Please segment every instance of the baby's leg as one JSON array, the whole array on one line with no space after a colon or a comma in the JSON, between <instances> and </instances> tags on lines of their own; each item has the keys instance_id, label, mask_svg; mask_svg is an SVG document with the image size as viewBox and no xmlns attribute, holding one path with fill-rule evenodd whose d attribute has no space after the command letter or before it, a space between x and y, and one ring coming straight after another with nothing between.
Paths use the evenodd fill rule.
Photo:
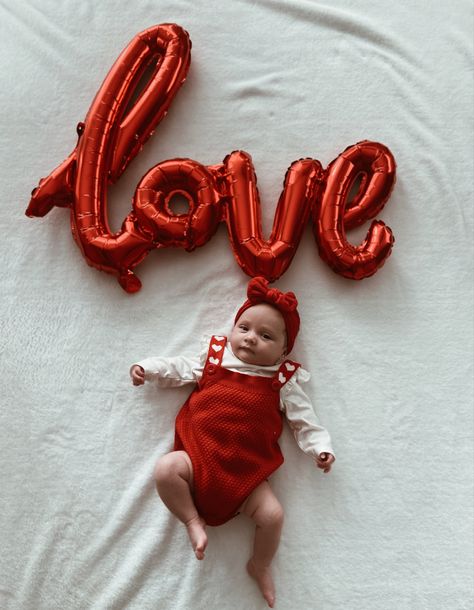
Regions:
<instances>
[{"instance_id":1,"label":"baby's leg","mask_svg":"<svg viewBox=\"0 0 474 610\"><path fill-rule=\"evenodd\" d=\"M157 490L160 497L169 510L185 525L197 559L203 559L207 543L207 536L205 532L205 522L199 515L194 503L191 492L193 485L193 472L191 459L185 451L175 451L167 454L158 460L155 469L155 478Z\"/></svg>"},{"instance_id":2,"label":"baby's leg","mask_svg":"<svg viewBox=\"0 0 474 610\"><path fill-rule=\"evenodd\" d=\"M273 607L275 600L275 589L271 572L271 563L279 545L284 515L282 507L272 491L269 482L265 481L255 489L242 506L241 512L253 519L256 525L253 554L247 565L248 572L257 582L263 595L269 606Z\"/></svg>"}]
</instances>

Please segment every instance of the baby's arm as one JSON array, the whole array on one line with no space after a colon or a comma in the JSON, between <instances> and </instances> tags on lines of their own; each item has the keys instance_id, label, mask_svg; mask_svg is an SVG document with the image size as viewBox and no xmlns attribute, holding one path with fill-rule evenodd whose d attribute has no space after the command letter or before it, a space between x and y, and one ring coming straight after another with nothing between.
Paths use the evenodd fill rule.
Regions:
<instances>
[{"instance_id":1,"label":"baby's arm","mask_svg":"<svg viewBox=\"0 0 474 610\"><path fill-rule=\"evenodd\" d=\"M335 460L329 433L320 423L315 413L311 402L308 396L301 387L298 381L304 382L309 380L309 374L302 370L296 373L297 378L291 380L281 389L281 406L293 431L296 440L300 448L314 459L317 466L326 473L330 472L332 465Z\"/></svg>"},{"instance_id":2,"label":"baby's arm","mask_svg":"<svg viewBox=\"0 0 474 610\"><path fill-rule=\"evenodd\" d=\"M157 357L147 358L132 365L130 369L130 376L134 385L141 385L146 381L151 381L155 382L162 387L176 387L192 383L196 383L202 375L202 366L198 359L195 360L187 357L182 356L169 358Z\"/></svg>"}]
</instances>

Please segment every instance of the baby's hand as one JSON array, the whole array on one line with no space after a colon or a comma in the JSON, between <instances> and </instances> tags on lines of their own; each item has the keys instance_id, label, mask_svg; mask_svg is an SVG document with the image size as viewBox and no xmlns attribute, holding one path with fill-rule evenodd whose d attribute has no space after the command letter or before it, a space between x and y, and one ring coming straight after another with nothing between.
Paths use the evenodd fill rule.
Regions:
<instances>
[{"instance_id":1,"label":"baby's hand","mask_svg":"<svg viewBox=\"0 0 474 610\"><path fill-rule=\"evenodd\" d=\"M145 374L144 370L141 366L137 365L133 365L131 369L130 370L130 375L132 379L133 385L137 386L140 385L144 384L145 380Z\"/></svg>"},{"instance_id":2,"label":"baby's hand","mask_svg":"<svg viewBox=\"0 0 474 610\"><path fill-rule=\"evenodd\" d=\"M316 465L317 463L318 468L323 469L324 473L329 473L331 469L332 465L336 458L330 453L324 453L324 452L320 454L315 458Z\"/></svg>"}]
</instances>

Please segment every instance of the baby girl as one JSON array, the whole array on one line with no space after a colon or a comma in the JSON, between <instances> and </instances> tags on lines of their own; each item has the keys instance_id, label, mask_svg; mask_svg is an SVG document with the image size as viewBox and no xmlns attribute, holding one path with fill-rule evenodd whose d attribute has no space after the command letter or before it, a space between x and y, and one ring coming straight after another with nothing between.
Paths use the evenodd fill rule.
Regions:
<instances>
[{"instance_id":1,"label":"baby girl","mask_svg":"<svg viewBox=\"0 0 474 610\"><path fill-rule=\"evenodd\" d=\"M278 442L282 429L282 413L284 413L302 450L314 458L316 465L326 473L330 471L334 458L329 434L319 423L301 384L309 380L309 374L297 363L286 358L293 347L300 325L296 296L291 292L285 293L270 287L264 278L254 278L248 283L248 298L238 311L229 339L223 336L213 336L199 361L184 357L166 358L148 358L132 366L130 372L134 386L156 380L160 386L178 386L193 382L196 386L176 418L174 450L159 459L155 469L155 480L158 493L166 506L186 527L196 558L203 559L207 544L206 525L215 526L222 524L242 512L256 523L253 553L247 565L248 572L256 581L269 606L274 607L275 591L271 570L271 563L279 544L283 521L283 510L267 479L284 461Z\"/></svg>"}]
</instances>

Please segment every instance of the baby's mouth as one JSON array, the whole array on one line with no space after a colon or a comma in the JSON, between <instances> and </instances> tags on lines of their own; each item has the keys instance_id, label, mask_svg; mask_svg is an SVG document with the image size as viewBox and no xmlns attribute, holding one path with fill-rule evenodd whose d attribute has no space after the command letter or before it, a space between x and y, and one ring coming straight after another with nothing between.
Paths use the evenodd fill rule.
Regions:
<instances>
[{"instance_id":1,"label":"baby's mouth","mask_svg":"<svg viewBox=\"0 0 474 610\"><path fill-rule=\"evenodd\" d=\"M240 347L240 349L248 352L252 354L254 353L252 349L244 345Z\"/></svg>"}]
</instances>

